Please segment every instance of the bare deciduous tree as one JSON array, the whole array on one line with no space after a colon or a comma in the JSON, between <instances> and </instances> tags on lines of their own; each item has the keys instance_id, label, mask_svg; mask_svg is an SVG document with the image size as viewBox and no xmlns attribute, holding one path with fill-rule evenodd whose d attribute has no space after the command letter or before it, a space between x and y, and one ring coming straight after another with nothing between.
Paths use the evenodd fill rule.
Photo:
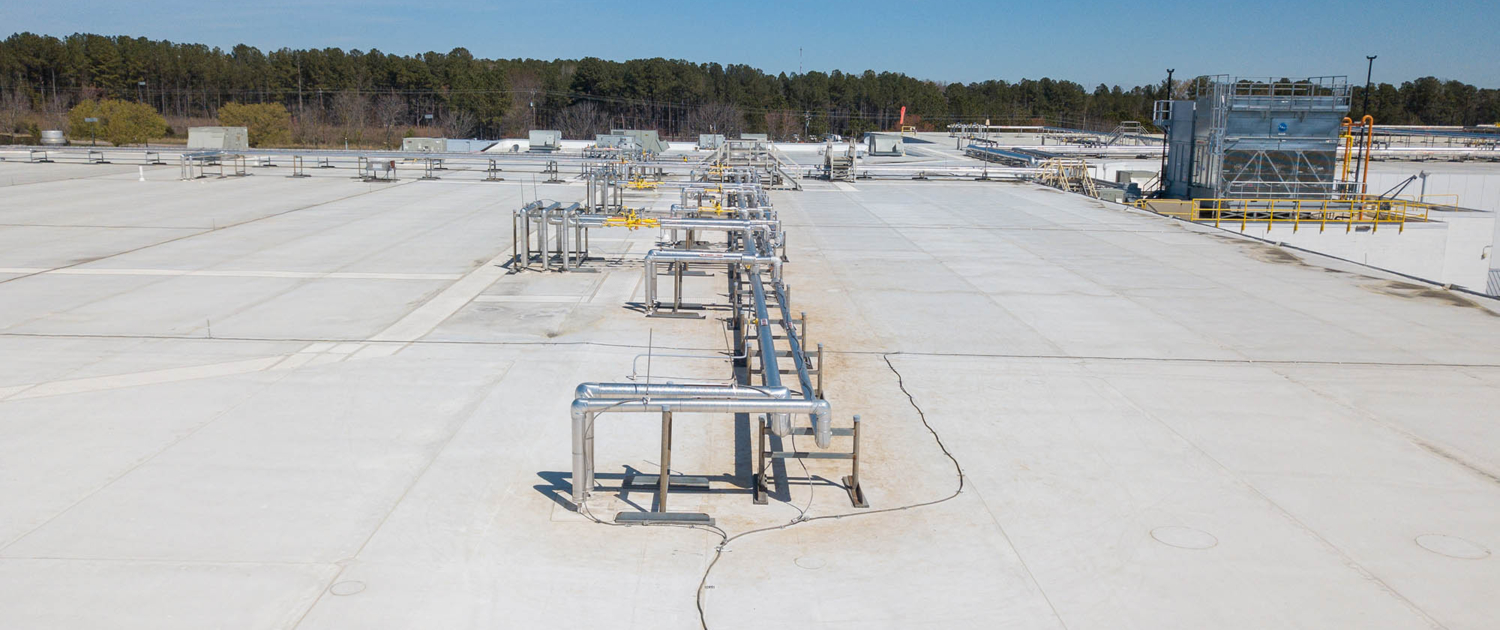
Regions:
<instances>
[{"instance_id":1,"label":"bare deciduous tree","mask_svg":"<svg viewBox=\"0 0 1500 630\"><path fill-rule=\"evenodd\" d=\"M68 131L68 113L71 108L69 102L66 97L54 95L43 102L42 115L42 130L57 130Z\"/></svg>"},{"instance_id":2,"label":"bare deciduous tree","mask_svg":"<svg viewBox=\"0 0 1500 630\"><path fill-rule=\"evenodd\" d=\"M0 133L9 133L15 131L30 113L31 105L29 98L25 97L17 90L7 90L0 94Z\"/></svg>"},{"instance_id":3,"label":"bare deciduous tree","mask_svg":"<svg viewBox=\"0 0 1500 630\"><path fill-rule=\"evenodd\" d=\"M384 144L390 147L392 140L392 134L395 128L407 121L409 108L405 99L395 94L387 94L379 97L375 102L373 110L376 123L383 128L384 136Z\"/></svg>"},{"instance_id":4,"label":"bare deciduous tree","mask_svg":"<svg viewBox=\"0 0 1500 630\"><path fill-rule=\"evenodd\" d=\"M710 103L695 108L688 116L689 132L723 134L729 137L737 137L742 130L743 116L739 108L731 104L721 103Z\"/></svg>"},{"instance_id":5,"label":"bare deciduous tree","mask_svg":"<svg viewBox=\"0 0 1500 630\"><path fill-rule=\"evenodd\" d=\"M474 129L477 123L477 117L471 112L464 110L447 110L438 116L437 125L446 138L467 138Z\"/></svg>"},{"instance_id":6,"label":"bare deciduous tree","mask_svg":"<svg viewBox=\"0 0 1500 630\"><path fill-rule=\"evenodd\" d=\"M797 117L791 111L784 111L769 112L765 115L765 119L768 132L773 140L781 140L786 139L802 129Z\"/></svg>"},{"instance_id":7,"label":"bare deciduous tree","mask_svg":"<svg viewBox=\"0 0 1500 630\"><path fill-rule=\"evenodd\" d=\"M355 91L342 91L333 100L333 111L336 123L341 127L344 136L349 142L357 144L361 141L365 126L368 122L371 104L369 96Z\"/></svg>"},{"instance_id":8,"label":"bare deciduous tree","mask_svg":"<svg viewBox=\"0 0 1500 630\"><path fill-rule=\"evenodd\" d=\"M570 106L560 111L557 117L558 129L566 138L585 139L590 138L596 134L608 131L610 126L609 116L594 103L585 101Z\"/></svg>"},{"instance_id":9,"label":"bare deciduous tree","mask_svg":"<svg viewBox=\"0 0 1500 630\"><path fill-rule=\"evenodd\" d=\"M517 136L524 136L526 132L536 128L535 108L538 104L536 100L543 89L543 82L534 73L522 71L510 75L511 104L502 119L504 133Z\"/></svg>"},{"instance_id":10,"label":"bare deciduous tree","mask_svg":"<svg viewBox=\"0 0 1500 630\"><path fill-rule=\"evenodd\" d=\"M308 108L293 119L293 136L296 143L313 146L322 146L333 145L337 129L331 124L323 110L319 108Z\"/></svg>"}]
</instances>

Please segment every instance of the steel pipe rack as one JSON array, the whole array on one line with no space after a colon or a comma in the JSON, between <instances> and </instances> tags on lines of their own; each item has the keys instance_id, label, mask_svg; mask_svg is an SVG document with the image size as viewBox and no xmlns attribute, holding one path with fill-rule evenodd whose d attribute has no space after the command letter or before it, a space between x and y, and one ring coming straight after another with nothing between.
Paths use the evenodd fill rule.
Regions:
<instances>
[{"instance_id":1,"label":"steel pipe rack","mask_svg":"<svg viewBox=\"0 0 1500 630\"><path fill-rule=\"evenodd\" d=\"M844 478L853 505L865 507L864 495L858 484L858 429L834 429L831 405L822 395L823 364L821 344L814 356L806 347L807 316L792 318L790 291L782 277L785 259L776 252L785 243L782 229L763 187L753 183L697 184L683 187L684 203L643 219L659 229L686 232L686 238L648 252L643 259L645 309L647 316L683 316L682 276L691 265L723 268L727 282L735 358L744 368L732 385L709 384L679 385L586 383L578 388L572 408L574 503L581 506L595 486L593 428L599 414L614 412L656 412L661 414L661 472L655 479L659 496L654 513L618 515L617 522L706 522L707 515L667 512L668 493L674 482L670 474L671 438L674 413L745 413L763 416L757 458L761 463L753 478L755 503L766 502L766 461L789 458L831 458L852 460L853 472ZM540 225L557 224L587 230L620 225L620 215L562 208L556 203L535 202L517 216L536 218ZM829 449L835 437L853 437L857 442L852 452L773 451L769 438L795 435L810 435L818 449ZM676 283L671 304L662 304L658 287L663 264ZM723 249L697 241L697 232L725 233ZM703 195L711 195L718 202L711 212L704 212ZM554 251L543 236L541 251ZM798 416L807 416L806 425L793 421ZM555 251L566 252L566 246L560 242ZM796 379L784 384L784 374ZM725 201L735 204L726 212ZM529 244L524 254L530 261Z\"/></svg>"}]
</instances>

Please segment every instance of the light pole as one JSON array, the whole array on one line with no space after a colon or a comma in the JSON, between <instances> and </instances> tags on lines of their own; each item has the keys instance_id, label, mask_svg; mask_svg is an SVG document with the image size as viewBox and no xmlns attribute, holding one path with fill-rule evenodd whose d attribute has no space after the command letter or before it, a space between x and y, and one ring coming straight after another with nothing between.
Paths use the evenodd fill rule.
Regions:
<instances>
[{"instance_id":1,"label":"light pole","mask_svg":"<svg viewBox=\"0 0 1500 630\"><path fill-rule=\"evenodd\" d=\"M138 92L138 102L145 103L144 98L144 90L147 83L143 80L137 82ZM149 136L145 142L145 146L149 149Z\"/></svg>"},{"instance_id":2,"label":"light pole","mask_svg":"<svg viewBox=\"0 0 1500 630\"><path fill-rule=\"evenodd\" d=\"M1164 130L1163 139L1163 145L1161 167L1158 178L1159 186L1157 196L1164 197L1167 190L1167 166L1168 150L1170 135L1170 131ZM1166 84L1165 98L1168 102L1168 116L1170 114L1172 95L1172 79L1175 69L1167 69L1168 74Z\"/></svg>"},{"instance_id":3,"label":"light pole","mask_svg":"<svg viewBox=\"0 0 1500 630\"><path fill-rule=\"evenodd\" d=\"M1368 62L1367 71L1367 84L1364 93L1363 113L1369 116L1369 103L1371 87L1371 82L1373 62L1378 56L1372 55L1366 57Z\"/></svg>"}]
</instances>

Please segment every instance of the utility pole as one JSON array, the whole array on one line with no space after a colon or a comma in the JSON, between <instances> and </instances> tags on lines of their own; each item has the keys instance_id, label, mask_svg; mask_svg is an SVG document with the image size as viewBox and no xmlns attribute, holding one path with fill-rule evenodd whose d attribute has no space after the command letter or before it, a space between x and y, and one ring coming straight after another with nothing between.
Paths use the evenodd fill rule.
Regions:
<instances>
[{"instance_id":1,"label":"utility pole","mask_svg":"<svg viewBox=\"0 0 1500 630\"><path fill-rule=\"evenodd\" d=\"M1368 62L1367 71L1367 82L1364 94L1363 113L1369 116L1369 103L1371 87L1371 82L1373 62L1378 56L1372 55L1366 57Z\"/></svg>"},{"instance_id":2,"label":"utility pole","mask_svg":"<svg viewBox=\"0 0 1500 630\"><path fill-rule=\"evenodd\" d=\"M1158 197L1164 197L1167 189L1167 160L1170 132L1163 129L1163 145L1160 174L1158 178L1159 184ZM1167 69L1167 74L1165 98L1169 103L1168 108L1169 116L1171 107L1173 75L1176 69Z\"/></svg>"}]
</instances>

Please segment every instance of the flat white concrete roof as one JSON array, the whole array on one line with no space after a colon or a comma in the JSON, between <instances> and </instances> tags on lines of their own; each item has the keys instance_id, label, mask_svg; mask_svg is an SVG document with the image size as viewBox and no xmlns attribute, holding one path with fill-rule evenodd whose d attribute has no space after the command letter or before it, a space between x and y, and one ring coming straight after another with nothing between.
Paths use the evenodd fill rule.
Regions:
<instances>
[{"instance_id":1,"label":"flat white concrete roof","mask_svg":"<svg viewBox=\"0 0 1500 630\"><path fill-rule=\"evenodd\" d=\"M532 195L578 201L583 187L464 179L370 185L335 176L176 181L176 167L150 169L139 183L135 166L1 164L0 227L0 626L20 628L699 628L710 628L823 627L898 628L1490 628L1500 613L1500 311L1493 302L1033 185L968 182L807 182L807 191L773 193L788 233L793 309L808 313L810 340L828 350L827 394L841 423L862 414L868 511L849 507L838 462L790 463L768 506L750 504L751 432L746 418L679 414L673 469L712 478L713 492L672 494L673 509L709 512L731 543L712 530L598 525L616 512L651 508L651 492L602 492L582 515L570 509L568 404L579 381L622 381L650 348L653 381L727 377L726 332L717 320L648 319L626 305L641 298L638 256L653 245L654 232L595 233L596 273L508 273L511 211ZM619 415L601 421L597 448L602 482L656 471L657 418ZM723 301L721 277L690 277L688 301ZM632 193L632 204L666 203L665 193Z\"/></svg>"}]
</instances>

